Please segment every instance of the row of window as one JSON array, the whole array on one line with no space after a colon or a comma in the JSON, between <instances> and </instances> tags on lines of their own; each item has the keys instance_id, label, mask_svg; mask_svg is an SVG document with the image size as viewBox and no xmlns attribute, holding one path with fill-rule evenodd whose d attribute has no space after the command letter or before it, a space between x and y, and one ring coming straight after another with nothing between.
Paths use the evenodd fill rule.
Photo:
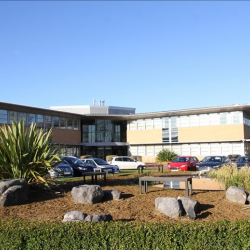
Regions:
<instances>
[{"instance_id":1,"label":"row of window","mask_svg":"<svg viewBox=\"0 0 250 250\"><path fill-rule=\"evenodd\" d=\"M55 128L62 129L79 130L79 121L76 119L66 119L68 118L49 116L45 115L28 113L12 111L4 110L0 110L0 124L12 124L12 121L15 120L17 121L22 120L24 121L26 125L30 125L32 123L36 123L38 127L47 128Z\"/></svg>"},{"instance_id":2,"label":"row of window","mask_svg":"<svg viewBox=\"0 0 250 250\"><path fill-rule=\"evenodd\" d=\"M173 117L154 118L150 119L141 119L130 121L128 122L127 127L128 130L135 130L156 129L160 129L184 127L205 126L213 125L236 124L243 123L243 113L239 111L235 112L230 112L216 113L204 114Z\"/></svg>"},{"instance_id":3,"label":"row of window","mask_svg":"<svg viewBox=\"0 0 250 250\"><path fill-rule=\"evenodd\" d=\"M192 155L196 156L217 155L226 155L224 156L231 154L243 154L243 144L241 143L208 143L206 144L186 144L164 145L150 145L134 146L130 146L130 151L131 155L150 156L157 156L157 155L161 150L166 149L173 151L177 154L180 155ZM246 143L245 148L245 152L248 148Z\"/></svg>"}]
</instances>

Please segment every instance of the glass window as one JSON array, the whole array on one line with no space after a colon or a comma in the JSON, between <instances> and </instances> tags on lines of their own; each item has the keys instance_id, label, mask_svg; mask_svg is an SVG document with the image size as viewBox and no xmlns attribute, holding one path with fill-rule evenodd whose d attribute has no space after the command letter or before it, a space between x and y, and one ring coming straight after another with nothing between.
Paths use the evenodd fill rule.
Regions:
<instances>
[{"instance_id":1,"label":"glass window","mask_svg":"<svg viewBox=\"0 0 250 250\"><path fill-rule=\"evenodd\" d=\"M52 117L50 116L45 116L45 127L49 129L52 127Z\"/></svg>"},{"instance_id":2,"label":"glass window","mask_svg":"<svg viewBox=\"0 0 250 250\"><path fill-rule=\"evenodd\" d=\"M145 129L145 123L143 119L139 119L141 120L137 120L137 128L138 130L142 130Z\"/></svg>"},{"instance_id":3,"label":"glass window","mask_svg":"<svg viewBox=\"0 0 250 250\"><path fill-rule=\"evenodd\" d=\"M74 130L78 130L79 129L78 124L78 120L76 119L73 120L74 125L73 126Z\"/></svg>"},{"instance_id":4,"label":"glass window","mask_svg":"<svg viewBox=\"0 0 250 250\"><path fill-rule=\"evenodd\" d=\"M7 124L8 119L6 118L8 118L8 114L7 110L0 110L0 123Z\"/></svg>"},{"instance_id":5,"label":"glass window","mask_svg":"<svg viewBox=\"0 0 250 250\"><path fill-rule=\"evenodd\" d=\"M73 129L73 120L71 119L67 119L67 129Z\"/></svg>"},{"instance_id":6,"label":"glass window","mask_svg":"<svg viewBox=\"0 0 250 250\"><path fill-rule=\"evenodd\" d=\"M200 126L208 126L209 124L209 116L206 114L201 114L200 117Z\"/></svg>"},{"instance_id":7,"label":"glass window","mask_svg":"<svg viewBox=\"0 0 250 250\"><path fill-rule=\"evenodd\" d=\"M153 119L154 129L161 129L162 127L162 122L161 118L155 118Z\"/></svg>"},{"instance_id":8,"label":"glass window","mask_svg":"<svg viewBox=\"0 0 250 250\"><path fill-rule=\"evenodd\" d=\"M10 122L11 124L13 120L17 121L17 112L14 111L10 111Z\"/></svg>"},{"instance_id":9,"label":"glass window","mask_svg":"<svg viewBox=\"0 0 250 250\"><path fill-rule=\"evenodd\" d=\"M60 118L60 127L61 129L65 129L66 127L66 118Z\"/></svg>"},{"instance_id":10,"label":"glass window","mask_svg":"<svg viewBox=\"0 0 250 250\"><path fill-rule=\"evenodd\" d=\"M137 130L137 122L133 120L134 121L130 121L129 124L129 129L132 130Z\"/></svg>"},{"instance_id":11,"label":"glass window","mask_svg":"<svg viewBox=\"0 0 250 250\"><path fill-rule=\"evenodd\" d=\"M220 113L220 123L221 125L226 124L227 124L227 113Z\"/></svg>"},{"instance_id":12,"label":"glass window","mask_svg":"<svg viewBox=\"0 0 250 250\"><path fill-rule=\"evenodd\" d=\"M44 127L44 116L39 114L37 116L37 127Z\"/></svg>"},{"instance_id":13,"label":"glass window","mask_svg":"<svg viewBox=\"0 0 250 250\"><path fill-rule=\"evenodd\" d=\"M164 129L165 128L169 128L169 118L167 117L163 117L162 120L162 128Z\"/></svg>"},{"instance_id":14,"label":"glass window","mask_svg":"<svg viewBox=\"0 0 250 250\"><path fill-rule=\"evenodd\" d=\"M232 115L232 123L235 124L239 124L240 122L240 112L233 112L231 113Z\"/></svg>"},{"instance_id":15,"label":"glass window","mask_svg":"<svg viewBox=\"0 0 250 250\"><path fill-rule=\"evenodd\" d=\"M26 125L27 115L26 113L20 113L18 114L19 120L20 120L24 121L24 125L25 123Z\"/></svg>"},{"instance_id":16,"label":"glass window","mask_svg":"<svg viewBox=\"0 0 250 250\"><path fill-rule=\"evenodd\" d=\"M114 138L115 136L114 141L116 142L120 142L121 140L121 130L120 125L115 125L115 133Z\"/></svg>"},{"instance_id":17,"label":"glass window","mask_svg":"<svg viewBox=\"0 0 250 250\"><path fill-rule=\"evenodd\" d=\"M189 125L189 117L187 116L181 116L180 119L180 126L183 127L188 127Z\"/></svg>"},{"instance_id":18,"label":"glass window","mask_svg":"<svg viewBox=\"0 0 250 250\"><path fill-rule=\"evenodd\" d=\"M55 128L59 128L59 117L53 117L53 127Z\"/></svg>"},{"instance_id":19,"label":"glass window","mask_svg":"<svg viewBox=\"0 0 250 250\"><path fill-rule=\"evenodd\" d=\"M145 128L148 129L153 129L153 120L151 119L145 119Z\"/></svg>"},{"instance_id":20,"label":"glass window","mask_svg":"<svg viewBox=\"0 0 250 250\"><path fill-rule=\"evenodd\" d=\"M197 115L190 115L189 119L190 117L190 127L195 126L199 126L199 116Z\"/></svg>"},{"instance_id":21,"label":"glass window","mask_svg":"<svg viewBox=\"0 0 250 250\"><path fill-rule=\"evenodd\" d=\"M209 124L212 125L219 125L219 115L216 113L210 113L209 116Z\"/></svg>"},{"instance_id":22,"label":"glass window","mask_svg":"<svg viewBox=\"0 0 250 250\"><path fill-rule=\"evenodd\" d=\"M35 115L36 114L28 114L28 122L29 126L31 123L35 123L36 122Z\"/></svg>"}]
</instances>

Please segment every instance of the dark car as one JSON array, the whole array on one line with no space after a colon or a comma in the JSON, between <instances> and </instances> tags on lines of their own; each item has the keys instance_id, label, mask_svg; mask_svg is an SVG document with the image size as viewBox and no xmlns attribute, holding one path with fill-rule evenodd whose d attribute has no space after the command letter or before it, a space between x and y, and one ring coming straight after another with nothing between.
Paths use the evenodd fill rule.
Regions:
<instances>
[{"instance_id":1,"label":"dark car","mask_svg":"<svg viewBox=\"0 0 250 250\"><path fill-rule=\"evenodd\" d=\"M49 173L51 177L51 178L62 177L72 177L74 172L73 171L72 167L71 167L65 160L61 162L55 167L51 170L50 169Z\"/></svg>"},{"instance_id":2,"label":"dark car","mask_svg":"<svg viewBox=\"0 0 250 250\"><path fill-rule=\"evenodd\" d=\"M196 171L196 166L199 162L198 158L194 156L178 156L171 162L170 163L167 168L168 171Z\"/></svg>"},{"instance_id":3,"label":"dark car","mask_svg":"<svg viewBox=\"0 0 250 250\"><path fill-rule=\"evenodd\" d=\"M232 155L228 155L228 159L229 158L231 162L236 162L238 158L238 157L242 156L238 154L230 154Z\"/></svg>"},{"instance_id":4,"label":"dark car","mask_svg":"<svg viewBox=\"0 0 250 250\"><path fill-rule=\"evenodd\" d=\"M66 157L62 158L72 167L74 172L74 176L82 176L82 173L85 172L93 172L95 167L96 166L91 165L87 163L85 163L78 158L71 156Z\"/></svg>"},{"instance_id":5,"label":"dark car","mask_svg":"<svg viewBox=\"0 0 250 250\"><path fill-rule=\"evenodd\" d=\"M214 169L220 168L223 164L227 164L231 162L230 161L228 157L224 156L206 156L208 157L204 157L204 158L196 167L198 172L199 171L210 171Z\"/></svg>"},{"instance_id":6,"label":"dark car","mask_svg":"<svg viewBox=\"0 0 250 250\"><path fill-rule=\"evenodd\" d=\"M237 160L236 162L237 166L237 168L240 168L246 165L249 166L250 166L250 156L240 156Z\"/></svg>"}]
</instances>

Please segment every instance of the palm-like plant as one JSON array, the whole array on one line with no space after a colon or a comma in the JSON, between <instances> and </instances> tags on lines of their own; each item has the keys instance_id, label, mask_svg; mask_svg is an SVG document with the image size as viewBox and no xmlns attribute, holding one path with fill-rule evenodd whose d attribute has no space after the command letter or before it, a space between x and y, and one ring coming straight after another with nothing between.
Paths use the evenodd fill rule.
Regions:
<instances>
[{"instance_id":1,"label":"palm-like plant","mask_svg":"<svg viewBox=\"0 0 250 250\"><path fill-rule=\"evenodd\" d=\"M52 167L54 160L60 160L59 155L58 157L60 151L59 148L53 147L51 143L51 136L52 130L46 131L36 128L36 124L34 122L27 128L22 120L18 122L13 121L12 125L6 125L0 128L0 179L11 178L24 178L30 183L32 183L41 180L39 181L45 182L44 175L48 173L48 170Z\"/></svg>"}]
</instances>

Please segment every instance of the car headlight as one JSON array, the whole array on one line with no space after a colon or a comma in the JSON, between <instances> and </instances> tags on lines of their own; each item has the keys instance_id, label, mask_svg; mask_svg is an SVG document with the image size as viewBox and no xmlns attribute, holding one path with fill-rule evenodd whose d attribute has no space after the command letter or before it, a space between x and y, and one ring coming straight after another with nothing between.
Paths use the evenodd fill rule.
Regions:
<instances>
[{"instance_id":1,"label":"car headlight","mask_svg":"<svg viewBox=\"0 0 250 250\"><path fill-rule=\"evenodd\" d=\"M217 168L221 166L222 165L217 165L213 166L213 168Z\"/></svg>"},{"instance_id":2,"label":"car headlight","mask_svg":"<svg viewBox=\"0 0 250 250\"><path fill-rule=\"evenodd\" d=\"M84 171L88 169L83 167L79 167L78 166L79 170L84 170Z\"/></svg>"},{"instance_id":3,"label":"car headlight","mask_svg":"<svg viewBox=\"0 0 250 250\"><path fill-rule=\"evenodd\" d=\"M187 167L187 165L182 165L181 168L183 168Z\"/></svg>"}]
</instances>

